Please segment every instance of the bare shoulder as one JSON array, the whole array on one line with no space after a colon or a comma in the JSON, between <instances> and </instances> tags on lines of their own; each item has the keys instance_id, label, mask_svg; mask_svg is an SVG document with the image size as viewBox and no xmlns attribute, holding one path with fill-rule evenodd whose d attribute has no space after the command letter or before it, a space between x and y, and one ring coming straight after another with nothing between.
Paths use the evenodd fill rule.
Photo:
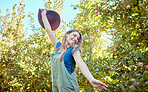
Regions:
<instances>
[{"instance_id":1,"label":"bare shoulder","mask_svg":"<svg viewBox=\"0 0 148 92\"><path fill-rule=\"evenodd\" d=\"M56 46L59 41L60 40L55 40L53 43L54 47L56 47Z\"/></svg>"},{"instance_id":2,"label":"bare shoulder","mask_svg":"<svg viewBox=\"0 0 148 92\"><path fill-rule=\"evenodd\" d=\"M78 49L73 55L74 58L78 58L81 57L81 53Z\"/></svg>"}]
</instances>

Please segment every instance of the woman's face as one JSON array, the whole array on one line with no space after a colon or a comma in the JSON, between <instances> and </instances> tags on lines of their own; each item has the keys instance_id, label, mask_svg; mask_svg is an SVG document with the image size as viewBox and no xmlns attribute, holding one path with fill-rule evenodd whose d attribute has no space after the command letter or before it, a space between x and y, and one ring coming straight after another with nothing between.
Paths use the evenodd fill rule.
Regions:
<instances>
[{"instance_id":1,"label":"woman's face","mask_svg":"<svg viewBox=\"0 0 148 92\"><path fill-rule=\"evenodd\" d=\"M65 35L67 36L67 40L68 44L72 45L73 44L77 44L78 42L78 38L79 40L80 36L78 32L70 32L72 33Z\"/></svg>"}]
</instances>

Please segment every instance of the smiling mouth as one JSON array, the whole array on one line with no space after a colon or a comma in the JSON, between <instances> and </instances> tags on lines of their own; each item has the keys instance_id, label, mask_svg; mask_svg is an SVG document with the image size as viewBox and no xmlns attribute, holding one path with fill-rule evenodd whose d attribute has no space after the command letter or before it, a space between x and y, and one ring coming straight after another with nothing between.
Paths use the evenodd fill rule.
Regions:
<instances>
[{"instance_id":1,"label":"smiling mouth","mask_svg":"<svg viewBox=\"0 0 148 92\"><path fill-rule=\"evenodd\" d=\"M70 40L74 43L76 43L76 41L74 39Z\"/></svg>"},{"instance_id":2,"label":"smiling mouth","mask_svg":"<svg viewBox=\"0 0 148 92\"><path fill-rule=\"evenodd\" d=\"M77 41L73 39L74 43L75 42Z\"/></svg>"}]
</instances>

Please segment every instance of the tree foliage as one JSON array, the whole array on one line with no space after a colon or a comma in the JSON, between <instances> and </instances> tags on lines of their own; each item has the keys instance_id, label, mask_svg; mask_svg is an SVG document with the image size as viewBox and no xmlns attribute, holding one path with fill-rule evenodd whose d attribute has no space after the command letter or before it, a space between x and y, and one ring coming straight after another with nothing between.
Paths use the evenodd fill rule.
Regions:
<instances>
[{"instance_id":1,"label":"tree foliage","mask_svg":"<svg viewBox=\"0 0 148 92\"><path fill-rule=\"evenodd\" d=\"M122 92L137 92L135 91L143 92L148 91L148 65L147 61L148 57L148 36L147 28L148 30L147 14L148 16L147 6L148 4L146 0L85 0L81 0L78 5L73 5L74 9L79 9L79 13L78 13L73 21L67 24L63 19L60 26L57 30L53 31L57 37L61 40L62 36L66 31L65 29L66 25L73 29L77 29L82 32L83 38L83 52L82 56L89 69L94 77L104 82L109 86L108 91L111 92L121 91ZM51 43L48 38L46 31L42 28L38 28L34 26L34 19L30 12L27 16L24 11L26 5L22 3L20 5L14 4L12 14L8 9L5 16L0 15L0 21L2 24L0 34L0 91L52 91L51 85L50 68L50 55L54 49ZM88 92L94 92L97 90L91 86L84 76L80 71L78 67L76 67L78 80L81 91ZM45 8L54 10L61 14L64 4L64 0L55 0L52 2L49 0L44 0ZM30 17L30 22L31 26L33 33L26 39L28 28L24 26L23 21L25 17Z\"/></svg>"},{"instance_id":2,"label":"tree foliage","mask_svg":"<svg viewBox=\"0 0 148 92\"><path fill-rule=\"evenodd\" d=\"M42 28L36 28L34 25L34 18L33 18L31 13L30 12L27 16L24 11L26 5L21 2L20 5L14 4L12 14L7 8L7 13L5 16L1 16L0 15L2 24L0 34L1 35L0 44L0 91L4 92L5 91L47 91L51 92L52 90L51 86L50 65L50 55L54 49L51 43L48 38L46 31ZM45 5L49 4L48 5L47 9L52 9L54 8L54 10L60 13L62 8L63 4L64 1L57 0L54 2L58 1L58 4L54 4L54 7L49 7L50 4L51 6L51 1L44 1ZM23 21L25 17L29 17L30 19L31 29L28 30L28 28L24 26ZM65 28L65 26L60 25L62 26L57 29L61 31L55 31L55 35L60 39L62 34L59 32L62 32ZM27 38L26 36L28 31L29 31L31 30L34 32ZM62 7L57 7L60 5Z\"/></svg>"},{"instance_id":3,"label":"tree foliage","mask_svg":"<svg viewBox=\"0 0 148 92\"><path fill-rule=\"evenodd\" d=\"M124 92L129 91L133 92L134 91L148 91L148 86L147 82L148 82L146 65L148 64L147 62L148 56L148 40L147 33L148 35L147 28L148 24L147 19L147 12L148 14L147 7L147 1L145 0L105 0L107 1L101 0L92 1L88 0L81 0L80 4L75 5L80 9L80 11L75 19L72 23L72 27L81 30L84 39L83 50L87 57L91 57L92 55L92 58L88 58L85 60L91 70L93 75L97 78L103 81L107 84L108 84L109 88L108 90L112 92L115 91L122 91ZM80 74L78 78L80 86L81 89L87 91L93 91L94 89L84 80L82 80L86 78L80 73L78 74ZM102 41L101 36L107 36L105 35L109 35L108 40L103 40ZM107 48L102 48L106 46L108 44ZM103 43L103 46L99 45ZM99 53L97 52L101 52L101 54ZM109 44L107 43L112 42Z\"/></svg>"}]
</instances>

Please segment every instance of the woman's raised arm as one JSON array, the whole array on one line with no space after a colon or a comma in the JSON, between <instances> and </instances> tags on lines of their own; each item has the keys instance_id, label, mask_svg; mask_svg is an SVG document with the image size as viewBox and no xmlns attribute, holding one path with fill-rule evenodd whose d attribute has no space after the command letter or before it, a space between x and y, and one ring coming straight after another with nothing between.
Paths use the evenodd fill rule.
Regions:
<instances>
[{"instance_id":1,"label":"woman's raised arm","mask_svg":"<svg viewBox=\"0 0 148 92\"><path fill-rule=\"evenodd\" d=\"M51 26L49 23L46 15L47 11L45 10L41 13L43 24L44 24L45 30L47 30L48 35L53 45L56 46L57 42L59 42L59 41L56 37L52 31Z\"/></svg>"}]
</instances>

